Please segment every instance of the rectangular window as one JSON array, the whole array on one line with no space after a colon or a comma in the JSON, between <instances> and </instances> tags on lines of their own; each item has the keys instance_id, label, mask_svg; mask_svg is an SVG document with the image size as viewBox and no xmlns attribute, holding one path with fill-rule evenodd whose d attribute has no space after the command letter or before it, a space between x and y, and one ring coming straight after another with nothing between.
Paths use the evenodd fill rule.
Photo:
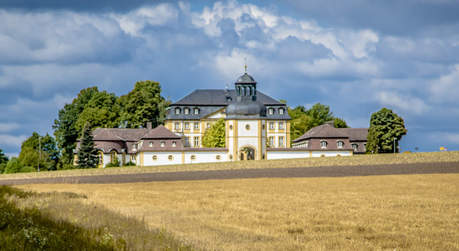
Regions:
<instances>
[{"instance_id":1,"label":"rectangular window","mask_svg":"<svg viewBox=\"0 0 459 251\"><path fill-rule=\"evenodd\" d=\"M199 109L198 108L194 108L194 113L195 115L199 114Z\"/></svg>"},{"instance_id":2,"label":"rectangular window","mask_svg":"<svg viewBox=\"0 0 459 251\"><path fill-rule=\"evenodd\" d=\"M283 136L279 136L278 141L279 139L279 147L284 147L284 137Z\"/></svg>"},{"instance_id":3,"label":"rectangular window","mask_svg":"<svg viewBox=\"0 0 459 251\"><path fill-rule=\"evenodd\" d=\"M269 122L269 128L270 130L274 130L275 128L275 123L273 122Z\"/></svg>"},{"instance_id":4,"label":"rectangular window","mask_svg":"<svg viewBox=\"0 0 459 251\"><path fill-rule=\"evenodd\" d=\"M180 130L180 123L179 122L175 122L174 125L175 130Z\"/></svg>"},{"instance_id":5,"label":"rectangular window","mask_svg":"<svg viewBox=\"0 0 459 251\"><path fill-rule=\"evenodd\" d=\"M195 136L194 139L194 147L199 147L199 136Z\"/></svg>"},{"instance_id":6,"label":"rectangular window","mask_svg":"<svg viewBox=\"0 0 459 251\"><path fill-rule=\"evenodd\" d=\"M199 130L199 124L200 123L196 122L194 124L194 130Z\"/></svg>"},{"instance_id":7,"label":"rectangular window","mask_svg":"<svg viewBox=\"0 0 459 251\"><path fill-rule=\"evenodd\" d=\"M273 136L269 136L268 140L269 144L268 142L268 147L274 147L274 137Z\"/></svg>"},{"instance_id":8,"label":"rectangular window","mask_svg":"<svg viewBox=\"0 0 459 251\"><path fill-rule=\"evenodd\" d=\"M284 128L284 123L283 122L279 122L278 125L279 130L283 130Z\"/></svg>"},{"instance_id":9,"label":"rectangular window","mask_svg":"<svg viewBox=\"0 0 459 251\"><path fill-rule=\"evenodd\" d=\"M185 122L184 124L185 130L189 130L189 122Z\"/></svg>"},{"instance_id":10,"label":"rectangular window","mask_svg":"<svg viewBox=\"0 0 459 251\"><path fill-rule=\"evenodd\" d=\"M188 115L189 113L189 108L185 108L184 110L184 114Z\"/></svg>"}]
</instances>

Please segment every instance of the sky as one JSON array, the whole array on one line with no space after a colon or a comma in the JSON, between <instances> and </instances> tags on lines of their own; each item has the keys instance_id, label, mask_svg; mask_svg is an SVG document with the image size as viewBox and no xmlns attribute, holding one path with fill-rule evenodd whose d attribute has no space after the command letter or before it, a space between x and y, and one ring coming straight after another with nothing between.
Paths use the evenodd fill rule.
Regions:
<instances>
[{"instance_id":1,"label":"sky","mask_svg":"<svg viewBox=\"0 0 459 251\"><path fill-rule=\"evenodd\" d=\"M10 156L18 155L21 143L35 131L41 134L53 133L52 124L59 110L73 99L81 89L94 86L120 96L130 92L136 81L151 80L160 82L165 96L174 102L196 89L215 88L222 89L233 84L244 71L244 60L247 59L248 71L258 83L257 89L277 99L285 99L291 107L299 105L309 107L318 102L329 105L334 115L343 119L352 127L368 127L371 114L384 107L391 109L404 119L408 134L401 140L401 151L438 151L440 146L459 151L459 14L459 0L347 0L195 1L191 2L139 0L68 0L0 0L0 148Z\"/></svg>"}]
</instances>

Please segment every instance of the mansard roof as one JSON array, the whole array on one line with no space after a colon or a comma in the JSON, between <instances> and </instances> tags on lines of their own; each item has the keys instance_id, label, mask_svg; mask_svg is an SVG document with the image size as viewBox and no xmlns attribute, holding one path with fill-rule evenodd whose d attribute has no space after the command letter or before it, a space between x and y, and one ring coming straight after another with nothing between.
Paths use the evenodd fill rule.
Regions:
<instances>
[{"instance_id":1,"label":"mansard roof","mask_svg":"<svg viewBox=\"0 0 459 251\"><path fill-rule=\"evenodd\" d=\"M312 128L304 134L298 138L293 140L293 142L298 142L309 139L314 138L324 138L322 139L331 138L338 138L349 139L349 141L366 141L368 133L368 128L335 128L331 123L328 123Z\"/></svg>"},{"instance_id":2,"label":"mansard roof","mask_svg":"<svg viewBox=\"0 0 459 251\"><path fill-rule=\"evenodd\" d=\"M93 140L96 141L115 141L119 140L124 141L136 141L140 140L142 136L146 134L148 130L147 128L138 128L134 129L130 128L96 128L93 132Z\"/></svg>"},{"instance_id":3,"label":"mansard roof","mask_svg":"<svg viewBox=\"0 0 459 251\"><path fill-rule=\"evenodd\" d=\"M349 136L349 140L352 141L367 141L368 132L368 128L339 128L339 130L341 130Z\"/></svg>"},{"instance_id":4,"label":"mansard roof","mask_svg":"<svg viewBox=\"0 0 459 251\"><path fill-rule=\"evenodd\" d=\"M172 106L180 106L184 105L193 106L225 106L229 104L231 100L235 100L236 96L235 90L213 89L197 89L188 95L184 97L178 101L172 104ZM257 100L266 105L285 105L271 97L266 95L259 91L257 91Z\"/></svg>"},{"instance_id":5,"label":"mansard roof","mask_svg":"<svg viewBox=\"0 0 459 251\"><path fill-rule=\"evenodd\" d=\"M142 139L181 139L181 137L174 133L169 130L163 126L161 125L159 125L159 126L153 129L148 131L145 135L142 136Z\"/></svg>"}]
</instances>

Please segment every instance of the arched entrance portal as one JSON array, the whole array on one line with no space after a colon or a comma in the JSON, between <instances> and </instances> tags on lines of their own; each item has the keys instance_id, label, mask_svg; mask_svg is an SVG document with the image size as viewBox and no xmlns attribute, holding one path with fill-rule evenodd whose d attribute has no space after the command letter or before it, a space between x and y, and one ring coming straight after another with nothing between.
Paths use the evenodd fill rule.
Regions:
<instances>
[{"instance_id":1,"label":"arched entrance portal","mask_svg":"<svg viewBox=\"0 0 459 251\"><path fill-rule=\"evenodd\" d=\"M247 147L242 147L240 151L240 160L255 160L255 149L253 147L245 146Z\"/></svg>"}]
</instances>

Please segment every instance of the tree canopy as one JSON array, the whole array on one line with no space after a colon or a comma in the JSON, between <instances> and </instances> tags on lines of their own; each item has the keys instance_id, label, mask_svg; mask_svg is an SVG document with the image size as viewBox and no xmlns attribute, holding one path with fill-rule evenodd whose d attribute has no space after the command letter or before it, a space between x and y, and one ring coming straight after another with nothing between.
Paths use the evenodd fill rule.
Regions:
<instances>
[{"instance_id":1,"label":"tree canopy","mask_svg":"<svg viewBox=\"0 0 459 251\"><path fill-rule=\"evenodd\" d=\"M407 131L404 124L404 120L391 110L383 107L380 111L376 112L371 115L369 131L368 135L366 148L368 153L384 153L397 152L399 151L398 146L399 142L403 135L406 135Z\"/></svg>"},{"instance_id":2,"label":"tree canopy","mask_svg":"<svg viewBox=\"0 0 459 251\"><path fill-rule=\"evenodd\" d=\"M342 119L334 117L331 111L329 106L318 103L316 103L310 109L306 109L304 106L298 106L294 108L289 108L288 112L291 118L291 139L295 139L299 137L312 128L323 124L329 121L334 121L334 126L337 128L346 128L348 127L345 121Z\"/></svg>"},{"instance_id":3,"label":"tree canopy","mask_svg":"<svg viewBox=\"0 0 459 251\"><path fill-rule=\"evenodd\" d=\"M38 169L38 165L40 165L41 170L53 170L57 169L57 164L59 157L59 152L56 145L54 138L47 134L45 136L41 136L34 131L32 135L24 141L21 146L21 151L19 155L18 159L23 166L27 166L32 167L36 170Z\"/></svg>"},{"instance_id":4,"label":"tree canopy","mask_svg":"<svg viewBox=\"0 0 459 251\"><path fill-rule=\"evenodd\" d=\"M145 127L147 122L152 122L153 128L164 122L167 107L169 103L166 99L161 96L161 88L159 83L147 80L148 81L142 81L136 82L133 90L126 95L120 97L119 101L121 108L121 123L128 128L134 128Z\"/></svg>"},{"instance_id":5,"label":"tree canopy","mask_svg":"<svg viewBox=\"0 0 459 251\"><path fill-rule=\"evenodd\" d=\"M225 121L224 119L220 119L215 123L210 127L210 128L205 131L202 141L203 146L206 147L225 147L226 141Z\"/></svg>"},{"instance_id":6,"label":"tree canopy","mask_svg":"<svg viewBox=\"0 0 459 251\"><path fill-rule=\"evenodd\" d=\"M2 164L8 162L8 157L4 154L2 149L0 149L0 164Z\"/></svg>"},{"instance_id":7,"label":"tree canopy","mask_svg":"<svg viewBox=\"0 0 459 251\"><path fill-rule=\"evenodd\" d=\"M99 91L97 87L92 87L81 90L71 104L67 104L58 112L58 117L54 122L53 128L58 147L61 151L62 155L61 159L64 164L68 164L72 163L73 157L73 150L75 149L77 140L82 134L83 128L87 122L91 124L91 129L98 127L112 128L121 127L136 128L145 126L146 122L152 122L155 127L164 121L166 113L166 109L169 104L161 95L161 88L158 82L148 81L136 82L134 89L126 95L122 96L118 98L114 93L109 93L105 91Z\"/></svg>"}]
</instances>

